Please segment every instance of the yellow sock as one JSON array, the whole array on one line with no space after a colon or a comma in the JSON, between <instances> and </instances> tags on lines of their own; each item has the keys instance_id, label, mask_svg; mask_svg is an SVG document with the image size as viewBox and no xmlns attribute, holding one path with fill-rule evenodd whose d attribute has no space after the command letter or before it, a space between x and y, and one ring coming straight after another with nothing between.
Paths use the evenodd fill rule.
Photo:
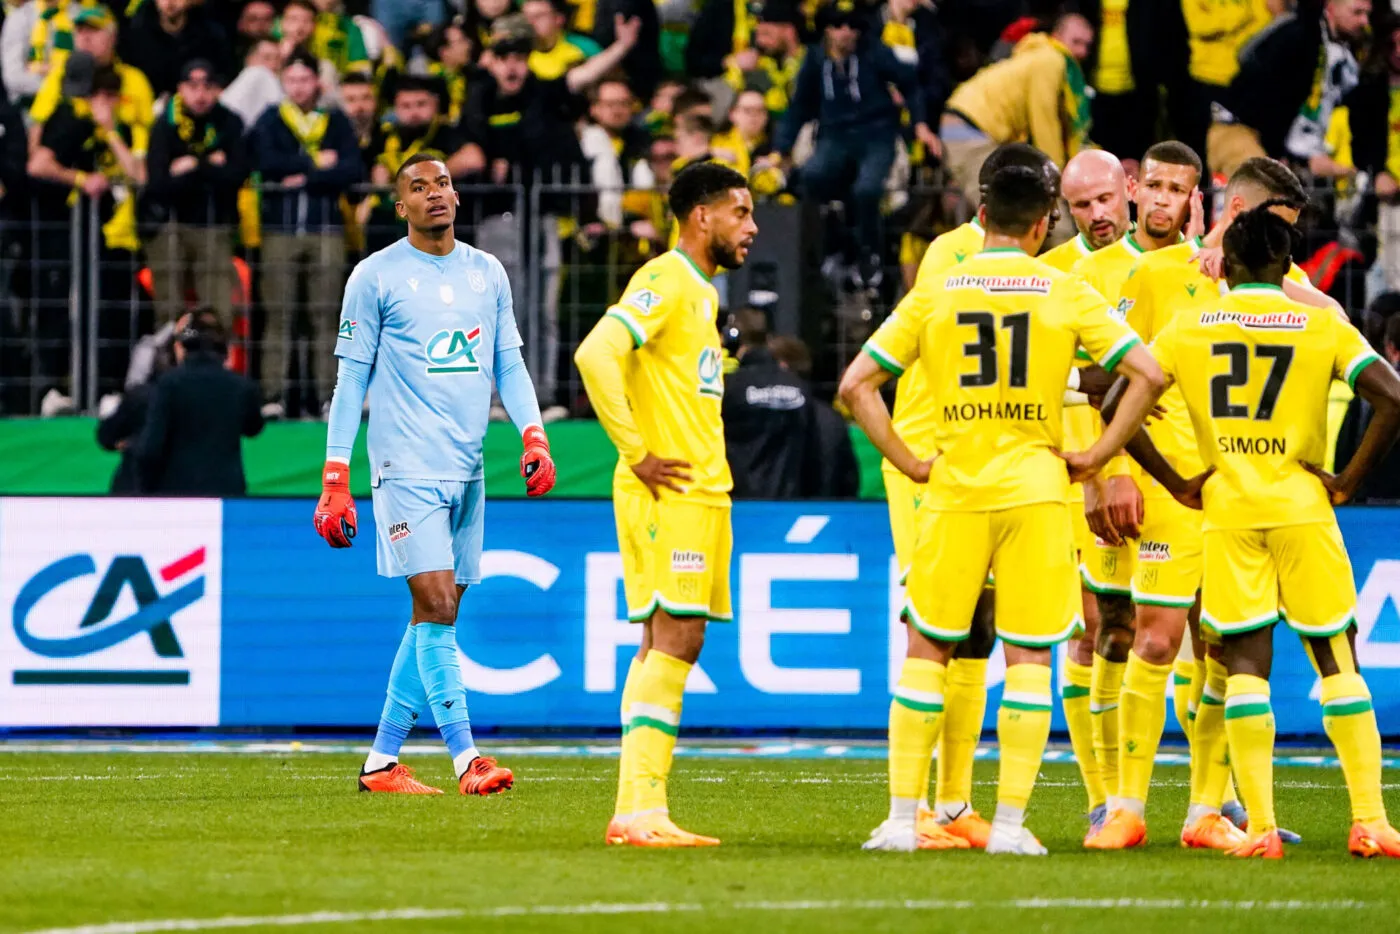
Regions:
<instances>
[{"instance_id":1,"label":"yellow sock","mask_svg":"<svg viewBox=\"0 0 1400 934\"><path fill-rule=\"evenodd\" d=\"M630 730L629 726L632 704L635 700L642 667L642 663L634 656L631 660L621 696L622 750L619 765L619 781L615 812L617 816L630 815L633 804L634 786L633 764L630 760L627 736Z\"/></svg>"},{"instance_id":2,"label":"yellow sock","mask_svg":"<svg viewBox=\"0 0 1400 934\"><path fill-rule=\"evenodd\" d=\"M1270 699L1270 686L1266 680L1250 675L1229 675L1224 708L1224 717L1231 759L1238 770L1243 802L1249 813L1249 827L1251 836L1277 829L1274 806L1273 755L1276 730Z\"/></svg>"},{"instance_id":3,"label":"yellow sock","mask_svg":"<svg viewBox=\"0 0 1400 934\"><path fill-rule=\"evenodd\" d=\"M947 669L940 663L918 658L906 658L891 702L889 718L889 780L891 797L916 801L927 794L929 763L944 707L944 685Z\"/></svg>"},{"instance_id":4,"label":"yellow sock","mask_svg":"<svg viewBox=\"0 0 1400 934\"><path fill-rule=\"evenodd\" d=\"M1173 664L1172 675L1172 688L1173 708L1178 723L1189 743L1192 730L1191 718L1192 682L1197 665L1194 658L1180 658Z\"/></svg>"},{"instance_id":5,"label":"yellow sock","mask_svg":"<svg viewBox=\"0 0 1400 934\"><path fill-rule=\"evenodd\" d=\"M1072 747L1086 788L1089 812L1105 802L1105 789L1098 763L1093 750L1093 734L1089 704L1092 667L1067 660L1065 670L1066 679L1062 689L1062 703Z\"/></svg>"},{"instance_id":6,"label":"yellow sock","mask_svg":"<svg viewBox=\"0 0 1400 934\"><path fill-rule=\"evenodd\" d=\"M1191 751L1191 803L1205 806L1209 810L1217 812L1226 799L1227 787L1231 784L1228 744L1225 729L1225 701L1228 673L1223 663L1215 658L1208 658L1205 663L1205 678L1193 728Z\"/></svg>"},{"instance_id":7,"label":"yellow sock","mask_svg":"<svg viewBox=\"0 0 1400 934\"><path fill-rule=\"evenodd\" d=\"M939 803L971 803L973 766L977 746L981 736L986 704L986 672L988 663L986 659L954 659L948 667L944 690L944 713L938 759L935 801Z\"/></svg>"},{"instance_id":8,"label":"yellow sock","mask_svg":"<svg viewBox=\"0 0 1400 934\"><path fill-rule=\"evenodd\" d=\"M1353 820L1370 823L1385 822L1387 818L1381 790L1381 740L1369 690L1363 677L1358 673L1341 673L1322 679L1321 694L1324 728L1337 751L1350 796Z\"/></svg>"},{"instance_id":9,"label":"yellow sock","mask_svg":"<svg viewBox=\"0 0 1400 934\"><path fill-rule=\"evenodd\" d=\"M1131 801L1134 808L1142 808L1149 791L1155 758L1165 724L1165 695L1173 667L1167 664L1158 665L1147 662L1134 652L1130 654L1126 667L1120 704L1120 768L1119 787L1120 807Z\"/></svg>"},{"instance_id":10,"label":"yellow sock","mask_svg":"<svg viewBox=\"0 0 1400 934\"><path fill-rule=\"evenodd\" d=\"M998 743L1000 751L1000 771L998 787L998 808L1004 805L1024 810L1029 800L1043 757L1050 729L1052 704L1050 667L1038 664L1018 664L1007 667L1003 696L998 715Z\"/></svg>"},{"instance_id":11,"label":"yellow sock","mask_svg":"<svg viewBox=\"0 0 1400 934\"><path fill-rule=\"evenodd\" d=\"M1092 664L1090 691L1091 725L1094 751L1107 797L1114 798L1118 795L1119 779L1118 744L1119 724L1118 706L1126 664L1110 661L1095 653Z\"/></svg>"},{"instance_id":12,"label":"yellow sock","mask_svg":"<svg viewBox=\"0 0 1400 934\"><path fill-rule=\"evenodd\" d=\"M636 698L632 705L628 736L633 745L634 813L667 808L667 783L679 726L684 688L692 665L652 648L642 665L636 688Z\"/></svg>"}]
</instances>

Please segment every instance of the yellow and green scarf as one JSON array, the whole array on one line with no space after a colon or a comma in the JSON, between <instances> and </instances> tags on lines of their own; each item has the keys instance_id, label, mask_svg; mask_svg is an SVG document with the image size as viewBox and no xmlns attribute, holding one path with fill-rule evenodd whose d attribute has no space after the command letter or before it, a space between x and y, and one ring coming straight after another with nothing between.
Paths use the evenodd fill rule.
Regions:
<instances>
[{"instance_id":1,"label":"yellow and green scarf","mask_svg":"<svg viewBox=\"0 0 1400 934\"><path fill-rule=\"evenodd\" d=\"M431 62L428 67L429 74L443 81L448 91L448 120L452 123L458 122L467 96L467 80L465 75L458 71L448 69L439 62Z\"/></svg>"},{"instance_id":2,"label":"yellow and green scarf","mask_svg":"<svg viewBox=\"0 0 1400 934\"><path fill-rule=\"evenodd\" d=\"M355 71L369 72L371 68L361 30L349 16L333 12L319 12L316 17L314 31L310 41L310 51L319 58L326 59L334 64L339 74L343 75Z\"/></svg>"},{"instance_id":3,"label":"yellow and green scarf","mask_svg":"<svg viewBox=\"0 0 1400 934\"><path fill-rule=\"evenodd\" d=\"M297 139L302 148L308 155L313 157L318 153L329 123L329 115L325 110L317 109L305 114L289 100L284 100L279 106L278 111L284 123Z\"/></svg>"},{"instance_id":4,"label":"yellow and green scarf","mask_svg":"<svg viewBox=\"0 0 1400 934\"><path fill-rule=\"evenodd\" d=\"M62 0L38 0L36 7L36 18L30 37L27 63L30 71L38 71L51 64L50 59L54 52L69 53L73 48L73 25L67 11L67 3Z\"/></svg>"},{"instance_id":5,"label":"yellow and green scarf","mask_svg":"<svg viewBox=\"0 0 1400 934\"><path fill-rule=\"evenodd\" d=\"M174 126L181 141L185 143L191 155L201 156L215 149L217 138L217 132L211 121L207 123L201 135L198 130L195 120L185 110L182 100L178 94L172 94L167 109L167 119Z\"/></svg>"},{"instance_id":6,"label":"yellow and green scarf","mask_svg":"<svg viewBox=\"0 0 1400 934\"><path fill-rule=\"evenodd\" d=\"M1063 91L1063 102L1065 111L1071 119L1066 141L1068 154L1074 155L1088 137L1091 121L1091 106L1085 77L1081 65L1063 44L1051 37L1050 42L1062 55L1066 63L1065 84Z\"/></svg>"},{"instance_id":7,"label":"yellow and green scarf","mask_svg":"<svg viewBox=\"0 0 1400 934\"><path fill-rule=\"evenodd\" d=\"M435 117L428 126L423 134L405 147L396 127L391 124L385 124L383 128L385 133L384 150L375 161L386 168L391 175L395 175L404 162L421 151L430 147L443 123L442 117Z\"/></svg>"}]
</instances>

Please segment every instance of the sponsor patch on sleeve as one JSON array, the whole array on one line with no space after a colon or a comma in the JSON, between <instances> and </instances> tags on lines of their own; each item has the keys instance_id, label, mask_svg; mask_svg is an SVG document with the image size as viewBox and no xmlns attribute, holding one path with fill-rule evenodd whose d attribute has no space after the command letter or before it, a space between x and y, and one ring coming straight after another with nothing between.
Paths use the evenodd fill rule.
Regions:
<instances>
[{"instance_id":1,"label":"sponsor patch on sleeve","mask_svg":"<svg viewBox=\"0 0 1400 934\"><path fill-rule=\"evenodd\" d=\"M658 293L652 290L643 288L632 291L623 297L619 303L635 310L643 315L649 314L664 301L663 297Z\"/></svg>"}]
</instances>

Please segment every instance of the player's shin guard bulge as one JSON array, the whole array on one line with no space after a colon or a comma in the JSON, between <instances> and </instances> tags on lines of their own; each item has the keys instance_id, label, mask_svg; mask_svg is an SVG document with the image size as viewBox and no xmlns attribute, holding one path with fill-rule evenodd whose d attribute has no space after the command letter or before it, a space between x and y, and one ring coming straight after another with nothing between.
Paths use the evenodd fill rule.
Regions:
<instances>
[{"instance_id":1,"label":"player's shin guard bulge","mask_svg":"<svg viewBox=\"0 0 1400 934\"><path fill-rule=\"evenodd\" d=\"M1271 707L1269 682L1252 675L1236 674L1228 677L1224 711L1224 719L1231 759L1238 776L1239 787L1250 816L1250 841L1255 841L1277 829L1273 796L1273 754L1276 729Z\"/></svg>"},{"instance_id":2,"label":"player's shin guard bulge","mask_svg":"<svg viewBox=\"0 0 1400 934\"><path fill-rule=\"evenodd\" d=\"M1165 724L1165 696L1172 669L1171 665L1157 665L1146 662L1135 652L1130 655L1126 668L1120 703L1120 753L1119 806L1141 809L1145 803L1150 786L1154 762Z\"/></svg>"},{"instance_id":3,"label":"player's shin guard bulge","mask_svg":"<svg viewBox=\"0 0 1400 934\"><path fill-rule=\"evenodd\" d=\"M944 709L944 694L947 671L943 664L926 659L906 658L891 702L889 714L889 782L891 798L916 802L927 793L927 786L920 787L921 780L926 783L927 765L931 757Z\"/></svg>"},{"instance_id":4,"label":"player's shin guard bulge","mask_svg":"<svg viewBox=\"0 0 1400 934\"><path fill-rule=\"evenodd\" d=\"M1381 740L1369 690L1364 679L1359 673L1353 671L1322 678L1321 695L1324 729L1336 749L1347 785L1354 823L1373 826L1388 826L1381 781Z\"/></svg>"},{"instance_id":5,"label":"player's shin guard bulge","mask_svg":"<svg viewBox=\"0 0 1400 934\"><path fill-rule=\"evenodd\" d=\"M1007 807L1024 810L1029 801L1044 754L1049 735L1052 705L1051 684L1051 669L1045 664L1015 664L1007 668L1003 697L998 713L997 727L1001 761L998 785L998 812Z\"/></svg>"},{"instance_id":6,"label":"player's shin guard bulge","mask_svg":"<svg viewBox=\"0 0 1400 934\"><path fill-rule=\"evenodd\" d=\"M684 688L692 665L654 649L647 654L643 663L635 700L632 705L627 737L632 745L633 815L651 811L665 811L667 807L667 784L680 722Z\"/></svg>"},{"instance_id":7,"label":"player's shin guard bulge","mask_svg":"<svg viewBox=\"0 0 1400 934\"><path fill-rule=\"evenodd\" d=\"M956 658L947 667L944 689L944 709L939 747L935 801L941 812L971 806L973 766L977 745L980 739L986 704L986 659Z\"/></svg>"}]
</instances>

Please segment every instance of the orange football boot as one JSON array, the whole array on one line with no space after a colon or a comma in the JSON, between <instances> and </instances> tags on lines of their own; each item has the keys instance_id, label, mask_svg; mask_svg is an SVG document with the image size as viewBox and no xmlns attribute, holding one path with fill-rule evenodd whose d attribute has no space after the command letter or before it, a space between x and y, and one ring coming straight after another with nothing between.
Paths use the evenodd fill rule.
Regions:
<instances>
[{"instance_id":1,"label":"orange football boot","mask_svg":"<svg viewBox=\"0 0 1400 934\"><path fill-rule=\"evenodd\" d=\"M1145 845L1147 837L1147 829L1143 819L1131 811L1120 809L1110 813L1108 818L1098 832L1085 840L1084 847L1093 850L1122 850Z\"/></svg>"},{"instance_id":2,"label":"orange football boot","mask_svg":"<svg viewBox=\"0 0 1400 934\"><path fill-rule=\"evenodd\" d=\"M966 849L970 846L967 841L949 831L948 827L938 822L934 811L920 807L916 821L916 836L918 850L929 850Z\"/></svg>"},{"instance_id":3,"label":"orange football boot","mask_svg":"<svg viewBox=\"0 0 1400 934\"><path fill-rule=\"evenodd\" d=\"M358 791L366 792L426 795L443 793L440 789L426 785L416 780L411 768L396 763L390 766L370 772L361 772L358 781Z\"/></svg>"},{"instance_id":4,"label":"orange football boot","mask_svg":"<svg viewBox=\"0 0 1400 934\"><path fill-rule=\"evenodd\" d=\"M699 835L684 830L676 826L665 811L653 811L635 816L628 822L625 831L627 844L632 846L654 848L705 847L720 845L720 839Z\"/></svg>"},{"instance_id":5,"label":"orange football boot","mask_svg":"<svg viewBox=\"0 0 1400 934\"><path fill-rule=\"evenodd\" d=\"M627 844L627 828L629 820L615 815L609 822L605 832L605 842L607 846Z\"/></svg>"},{"instance_id":6,"label":"orange football boot","mask_svg":"<svg viewBox=\"0 0 1400 934\"><path fill-rule=\"evenodd\" d=\"M1246 841L1248 835L1219 813L1206 813L1182 830L1181 845L1188 848L1200 848L1226 851L1234 849Z\"/></svg>"},{"instance_id":7,"label":"orange football boot","mask_svg":"<svg viewBox=\"0 0 1400 934\"><path fill-rule=\"evenodd\" d=\"M486 795L503 792L513 787L513 773L508 769L498 766L495 758L478 755L471 763L468 769L459 779L459 790L462 795Z\"/></svg>"},{"instance_id":8,"label":"orange football boot","mask_svg":"<svg viewBox=\"0 0 1400 934\"><path fill-rule=\"evenodd\" d=\"M1354 823L1349 836L1348 848L1352 855L1364 858L1370 858L1381 855L1400 859L1400 833L1385 821L1373 823Z\"/></svg>"},{"instance_id":9,"label":"orange football boot","mask_svg":"<svg viewBox=\"0 0 1400 934\"><path fill-rule=\"evenodd\" d=\"M985 849L991 833L991 824L974 810L966 810L955 819L942 826L948 833L966 841L971 848Z\"/></svg>"},{"instance_id":10,"label":"orange football boot","mask_svg":"<svg viewBox=\"0 0 1400 934\"><path fill-rule=\"evenodd\" d=\"M1227 855L1244 858L1282 859L1284 855L1283 844L1277 829L1259 834L1250 834L1243 843L1227 851Z\"/></svg>"}]
</instances>

